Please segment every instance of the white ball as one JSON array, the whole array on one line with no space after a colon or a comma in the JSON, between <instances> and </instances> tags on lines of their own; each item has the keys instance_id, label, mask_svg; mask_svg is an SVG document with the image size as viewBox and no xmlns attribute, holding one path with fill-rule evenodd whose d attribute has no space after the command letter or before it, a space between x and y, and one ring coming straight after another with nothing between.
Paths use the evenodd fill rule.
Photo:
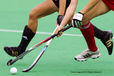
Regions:
<instances>
[{"instance_id":1,"label":"white ball","mask_svg":"<svg viewBox=\"0 0 114 76\"><path fill-rule=\"evenodd\" d=\"M10 70L10 73L15 74L17 73L17 71L16 67L12 67Z\"/></svg>"}]
</instances>

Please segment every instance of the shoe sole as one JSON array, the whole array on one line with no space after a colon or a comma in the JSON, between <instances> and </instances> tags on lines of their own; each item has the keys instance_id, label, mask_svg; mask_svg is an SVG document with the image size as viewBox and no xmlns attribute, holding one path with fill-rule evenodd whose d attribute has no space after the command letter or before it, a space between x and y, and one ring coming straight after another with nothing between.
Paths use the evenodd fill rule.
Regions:
<instances>
[{"instance_id":1,"label":"shoe sole","mask_svg":"<svg viewBox=\"0 0 114 76\"><path fill-rule=\"evenodd\" d=\"M100 57L102 55L100 54L96 55L94 55L89 58L95 59Z\"/></svg>"},{"instance_id":2,"label":"shoe sole","mask_svg":"<svg viewBox=\"0 0 114 76\"><path fill-rule=\"evenodd\" d=\"M76 58L73 58L77 61L82 62L87 61L87 59L80 59L80 60Z\"/></svg>"}]
</instances>

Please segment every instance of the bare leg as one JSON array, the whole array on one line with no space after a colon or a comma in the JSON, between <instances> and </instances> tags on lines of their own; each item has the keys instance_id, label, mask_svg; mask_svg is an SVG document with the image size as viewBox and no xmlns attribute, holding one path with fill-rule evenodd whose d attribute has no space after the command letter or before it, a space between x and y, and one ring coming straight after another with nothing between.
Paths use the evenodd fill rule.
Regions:
<instances>
[{"instance_id":1,"label":"bare leg","mask_svg":"<svg viewBox=\"0 0 114 76\"><path fill-rule=\"evenodd\" d=\"M46 1L40 4L33 9L32 10L29 15L28 26L34 33L36 32L38 23L38 19L42 17L46 16L55 12L59 10L58 9L52 1L53 0L46 0Z\"/></svg>"},{"instance_id":2,"label":"bare leg","mask_svg":"<svg viewBox=\"0 0 114 76\"><path fill-rule=\"evenodd\" d=\"M85 14L84 13L83 22L82 20L83 25L87 24L90 20L96 17L106 13L110 11L110 10L106 4L101 0L102 1L100 1L95 5L97 6L95 6L89 11Z\"/></svg>"}]
</instances>

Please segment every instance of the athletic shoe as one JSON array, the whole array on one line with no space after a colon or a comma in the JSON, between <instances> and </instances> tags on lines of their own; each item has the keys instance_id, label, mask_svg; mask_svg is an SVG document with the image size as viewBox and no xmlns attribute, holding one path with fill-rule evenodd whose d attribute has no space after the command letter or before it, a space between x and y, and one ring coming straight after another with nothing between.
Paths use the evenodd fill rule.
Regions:
<instances>
[{"instance_id":1,"label":"athletic shoe","mask_svg":"<svg viewBox=\"0 0 114 76\"><path fill-rule=\"evenodd\" d=\"M99 49L95 52L93 52L88 49L84 51L80 54L74 57L75 60L80 61L85 61L90 58L95 59L99 57L100 55Z\"/></svg>"},{"instance_id":2,"label":"athletic shoe","mask_svg":"<svg viewBox=\"0 0 114 76\"><path fill-rule=\"evenodd\" d=\"M25 51L22 52L20 48L16 47L4 47L5 52L9 55L12 56L17 56L24 52Z\"/></svg>"},{"instance_id":3,"label":"athletic shoe","mask_svg":"<svg viewBox=\"0 0 114 76\"><path fill-rule=\"evenodd\" d=\"M106 31L105 30L106 34L102 40L101 38L101 42L104 44L108 51L108 54L111 55L113 50L113 43L112 39L113 35L112 31Z\"/></svg>"}]
</instances>

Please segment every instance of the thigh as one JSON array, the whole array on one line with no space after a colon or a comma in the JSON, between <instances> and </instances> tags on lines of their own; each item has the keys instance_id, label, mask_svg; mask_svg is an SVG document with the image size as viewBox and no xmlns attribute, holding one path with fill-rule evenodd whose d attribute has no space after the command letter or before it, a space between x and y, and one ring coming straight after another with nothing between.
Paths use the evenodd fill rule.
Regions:
<instances>
[{"instance_id":1,"label":"thigh","mask_svg":"<svg viewBox=\"0 0 114 76\"><path fill-rule=\"evenodd\" d=\"M95 6L89 11L84 15L83 19L82 23L83 21L83 24L85 24L89 22L89 21L95 17L99 16L106 13L110 11L109 7L101 0L95 5L97 6Z\"/></svg>"},{"instance_id":2,"label":"thigh","mask_svg":"<svg viewBox=\"0 0 114 76\"><path fill-rule=\"evenodd\" d=\"M58 9L55 4L54 4L52 0L47 0L45 1L34 8L32 10L30 13L31 13L39 18L44 17L42 16L46 16L57 11L58 11Z\"/></svg>"}]
</instances>

